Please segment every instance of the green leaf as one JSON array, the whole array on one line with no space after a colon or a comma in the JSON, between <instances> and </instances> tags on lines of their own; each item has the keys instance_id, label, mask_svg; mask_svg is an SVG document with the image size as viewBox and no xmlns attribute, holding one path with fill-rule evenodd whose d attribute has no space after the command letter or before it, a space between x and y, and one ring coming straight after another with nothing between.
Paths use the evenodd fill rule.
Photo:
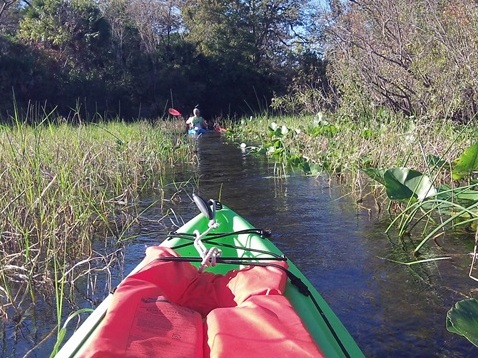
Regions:
<instances>
[{"instance_id":1,"label":"green leaf","mask_svg":"<svg viewBox=\"0 0 478 358\"><path fill-rule=\"evenodd\" d=\"M386 170L375 168L367 168L363 170L369 177L375 180L381 184L385 186L384 174Z\"/></svg>"},{"instance_id":2,"label":"green leaf","mask_svg":"<svg viewBox=\"0 0 478 358\"><path fill-rule=\"evenodd\" d=\"M436 195L437 192L429 177L420 173L418 171L406 168L393 168L385 171L384 176L386 191L389 198L393 200L409 200L415 198L421 201L428 197Z\"/></svg>"},{"instance_id":3,"label":"green leaf","mask_svg":"<svg viewBox=\"0 0 478 358\"><path fill-rule=\"evenodd\" d=\"M454 180L462 179L470 175L474 171L478 170L478 142L473 145L465 150L462 154L454 163L452 176Z\"/></svg>"},{"instance_id":4,"label":"green leaf","mask_svg":"<svg viewBox=\"0 0 478 358\"><path fill-rule=\"evenodd\" d=\"M450 167L448 163L440 157L433 155L427 155L426 160L427 164L431 167L438 168L449 169Z\"/></svg>"},{"instance_id":5,"label":"green leaf","mask_svg":"<svg viewBox=\"0 0 478 358\"><path fill-rule=\"evenodd\" d=\"M313 175L317 175L322 172L322 168L319 164L313 163L314 164L310 164L310 174Z\"/></svg>"},{"instance_id":6,"label":"green leaf","mask_svg":"<svg viewBox=\"0 0 478 358\"><path fill-rule=\"evenodd\" d=\"M374 168L368 168L363 170L368 176L385 186L388 197L393 200L400 200L407 201L411 199L417 199L421 201L428 197L436 195L437 191L433 185L429 177L415 170L404 168L393 168L385 170Z\"/></svg>"},{"instance_id":7,"label":"green leaf","mask_svg":"<svg viewBox=\"0 0 478 358\"><path fill-rule=\"evenodd\" d=\"M83 313L89 313L93 312L93 309L89 308L82 308L72 313L67 319L62 327L59 331L57 336L57 340L50 356L50 358L53 358L58 352L61 345L62 344L67 332L67 327L70 321L75 317Z\"/></svg>"},{"instance_id":8,"label":"green leaf","mask_svg":"<svg viewBox=\"0 0 478 358\"><path fill-rule=\"evenodd\" d=\"M446 321L446 327L448 331L463 336L476 346L478 346L478 300L474 298L460 301L455 304L453 308L448 311Z\"/></svg>"},{"instance_id":9,"label":"green leaf","mask_svg":"<svg viewBox=\"0 0 478 358\"><path fill-rule=\"evenodd\" d=\"M476 186L477 185L453 188L447 185L441 185L438 190L437 198L444 200L462 204L466 205L466 204L470 205L478 201L478 190L475 190Z\"/></svg>"}]
</instances>

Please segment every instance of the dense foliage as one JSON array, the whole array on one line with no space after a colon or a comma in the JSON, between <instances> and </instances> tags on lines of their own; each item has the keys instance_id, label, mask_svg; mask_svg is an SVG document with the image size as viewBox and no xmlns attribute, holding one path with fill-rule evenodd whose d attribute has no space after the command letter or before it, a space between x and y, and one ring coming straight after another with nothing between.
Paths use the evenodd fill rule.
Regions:
<instances>
[{"instance_id":1,"label":"dense foliage","mask_svg":"<svg viewBox=\"0 0 478 358\"><path fill-rule=\"evenodd\" d=\"M476 55L478 50L478 5L476 1L464 0L451 1L447 0L433 1L423 0L363 0L357 1L335 2L336 6L328 19L328 57L330 61L329 75L339 94L339 103L352 113L368 111L372 108L386 107L409 115L426 116L430 118L450 118L467 121L476 114L478 103L478 59Z\"/></svg>"},{"instance_id":2,"label":"dense foliage","mask_svg":"<svg viewBox=\"0 0 478 358\"><path fill-rule=\"evenodd\" d=\"M285 94L288 85L299 69L308 39L303 33L309 17L309 12L299 12L308 2L304 0L270 0L229 2L174 0L99 0L39 0L25 1L0 1L0 91L4 94L0 100L0 114L11 113L14 103L24 108L30 103L42 103L47 110L54 108L65 115L74 113L90 120L95 114L103 117L120 116L124 118L155 117L163 115L168 107L175 106L187 114L198 102L208 116L236 116L267 108L274 94Z\"/></svg>"},{"instance_id":3,"label":"dense foliage","mask_svg":"<svg viewBox=\"0 0 478 358\"><path fill-rule=\"evenodd\" d=\"M478 44L478 8L475 0L441 1L381 0L342 1L286 0L242 0L233 2L178 0L2 0L0 5L0 116L7 119L15 104L24 109L29 103L39 104L48 111L56 107L61 114L87 118L120 116L124 118L155 117L164 115L168 107L174 106L186 114L198 103L207 117L233 117L273 110L283 114L316 113L320 110L338 110L348 117L363 119L382 112L396 112L409 116L467 121L473 118L478 109Z\"/></svg>"}]
</instances>

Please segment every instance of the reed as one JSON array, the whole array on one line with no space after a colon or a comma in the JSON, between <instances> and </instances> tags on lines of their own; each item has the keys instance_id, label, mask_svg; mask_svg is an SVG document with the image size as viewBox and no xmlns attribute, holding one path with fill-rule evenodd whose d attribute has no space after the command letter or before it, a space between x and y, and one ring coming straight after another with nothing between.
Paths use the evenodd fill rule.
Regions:
<instances>
[{"instance_id":1,"label":"reed","mask_svg":"<svg viewBox=\"0 0 478 358\"><path fill-rule=\"evenodd\" d=\"M12 125L2 125L0 129L0 317L20 324L40 296L56 308L59 335L64 333L60 330L65 299L74 293L73 287L76 280L92 270L108 270L111 264L111 257L95 252L92 245L94 240L124 240L137 221L135 210L138 196L144 188L161 189L165 177L177 164L190 162L194 156L193 150L182 133L183 123L174 121L140 122L129 124L119 121L105 123L72 125L62 122L61 118L40 121L35 125L29 125L17 117Z\"/></svg>"}]
</instances>

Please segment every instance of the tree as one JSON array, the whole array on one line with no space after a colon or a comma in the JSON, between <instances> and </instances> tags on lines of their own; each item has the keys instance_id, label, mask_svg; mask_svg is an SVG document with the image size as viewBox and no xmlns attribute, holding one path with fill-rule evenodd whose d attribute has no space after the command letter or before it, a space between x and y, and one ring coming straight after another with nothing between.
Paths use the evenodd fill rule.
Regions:
<instances>
[{"instance_id":1,"label":"tree","mask_svg":"<svg viewBox=\"0 0 478 358\"><path fill-rule=\"evenodd\" d=\"M307 0L240 0L236 1L202 0L198 2L190 0L31 0L22 2L20 26L14 37L0 44L17 43L2 53L2 58L8 61L8 52L22 47L30 49L35 55L16 62L25 64L22 72L26 72L29 63L41 70L31 81L32 86L21 86L26 91L16 91L22 100L45 100L64 109L76 108L78 103L88 102L88 107L103 113L116 113L119 107L123 116L145 115L154 116L162 113L171 99L185 107L200 103L207 113L225 115L244 114L254 110L267 108L273 94L282 95L293 80L297 83L314 77L313 71L322 65L316 61L318 53L310 50L309 21L310 10L303 7ZM48 91L35 93L35 89L44 86L53 90L54 96ZM9 72L0 68L1 78L10 78ZM14 74L18 70L10 60L9 71ZM13 10L13 0L6 0ZM12 80L13 88L21 85ZM7 90L10 85L1 83Z\"/></svg>"},{"instance_id":2,"label":"tree","mask_svg":"<svg viewBox=\"0 0 478 358\"><path fill-rule=\"evenodd\" d=\"M238 105L245 107L267 107L273 93L284 93L293 75L289 61L297 46L305 41L303 34L305 23L307 0L242 0L236 1L202 0L198 1L184 0L181 10L186 30L186 39L196 44L198 51L212 61L215 65L209 75L214 81L209 88L220 88L221 92L216 95L222 99L227 89L234 85L234 92L229 96L238 96L233 101ZM216 73L222 74L219 78Z\"/></svg>"},{"instance_id":3,"label":"tree","mask_svg":"<svg viewBox=\"0 0 478 358\"><path fill-rule=\"evenodd\" d=\"M20 5L23 1L15 0L4 0L0 2L0 34L7 35L14 35L18 28L19 15L20 9Z\"/></svg>"},{"instance_id":4,"label":"tree","mask_svg":"<svg viewBox=\"0 0 478 358\"><path fill-rule=\"evenodd\" d=\"M163 44L170 44L171 40L171 34L177 32L181 26L181 19L178 1L172 0L132 0L128 2L127 13L135 25L141 38L141 42L145 52L152 53L156 51L157 47Z\"/></svg>"},{"instance_id":5,"label":"tree","mask_svg":"<svg viewBox=\"0 0 478 358\"><path fill-rule=\"evenodd\" d=\"M308 2L304 0L259 0L225 1L213 1L203 0L199 1L185 0L182 10L184 21L188 31L188 38L197 43L201 51L207 55L230 53L235 56L241 55L256 65L264 61L279 63L288 49L296 43L304 41L298 29L304 25L304 16L299 15L299 8L304 12Z\"/></svg>"},{"instance_id":6,"label":"tree","mask_svg":"<svg viewBox=\"0 0 478 358\"><path fill-rule=\"evenodd\" d=\"M433 118L441 117L467 119L473 117L478 108L478 56L478 29L476 25L478 18L478 10L474 1L461 0L455 1L363 0L361 1L349 1L333 16L329 17L328 38L329 45L327 55L331 65L329 69L330 78L340 93L341 104L353 111L366 111L373 106L385 106L408 115L427 115Z\"/></svg>"},{"instance_id":7,"label":"tree","mask_svg":"<svg viewBox=\"0 0 478 358\"><path fill-rule=\"evenodd\" d=\"M10 7L16 3L17 3L17 0L4 0L0 1L0 18L7 12Z\"/></svg>"},{"instance_id":8,"label":"tree","mask_svg":"<svg viewBox=\"0 0 478 358\"><path fill-rule=\"evenodd\" d=\"M102 112L111 100L109 96L111 92L106 87L113 74L110 28L96 4L93 0L33 0L31 6L25 7L18 34L19 41L37 50L41 55L38 60L46 64L42 67L45 71L38 79L36 86L46 85L54 89L56 94L53 98L46 93L42 100L57 106L61 112L78 106L80 97L83 108L90 107ZM39 99L30 93L31 98ZM48 79L48 83L39 83Z\"/></svg>"},{"instance_id":9,"label":"tree","mask_svg":"<svg viewBox=\"0 0 478 358\"><path fill-rule=\"evenodd\" d=\"M102 16L98 8L92 0L76 0L72 1L60 0L34 0L31 7L27 8L25 15L20 24L20 30L19 34L22 39L33 42L47 48L58 50L61 56L70 61L72 67L84 67L90 71L95 65L95 61L103 51L104 45L108 43L110 33L108 24Z\"/></svg>"}]
</instances>

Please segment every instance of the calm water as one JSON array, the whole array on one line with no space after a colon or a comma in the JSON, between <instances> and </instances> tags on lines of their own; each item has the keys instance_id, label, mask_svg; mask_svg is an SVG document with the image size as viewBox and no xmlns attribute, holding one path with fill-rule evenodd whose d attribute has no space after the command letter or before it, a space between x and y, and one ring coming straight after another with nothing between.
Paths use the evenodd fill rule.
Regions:
<instances>
[{"instance_id":1,"label":"calm water","mask_svg":"<svg viewBox=\"0 0 478 358\"><path fill-rule=\"evenodd\" d=\"M356 340L367 357L478 357L478 350L466 340L448 332L445 327L446 312L461 298L459 292L469 293L475 282L467 278L469 260L460 258L412 269L383 259L400 257L401 249L384 234L387 223L380 220L373 210L360 209L344 188L325 179L296 175L280 180L274 178L274 165L261 158L243 153L240 148L224 143L220 137L198 139L198 164L193 171L183 173L183 180L198 176L197 184L200 195L206 198L217 198L258 227L272 229L274 242L305 274L328 302ZM165 232L173 228L169 220L157 221L165 212L153 207L145 213L140 236L125 249L125 271L131 270L143 256L144 247L162 241ZM182 202L171 204L179 220L187 220L199 212L187 197L193 189L190 183L181 195ZM465 247L462 240L448 239L441 254L461 254L471 251L470 247ZM14 349L1 349L5 357L23 356L29 344L19 342ZM53 319L42 318L35 322L41 326L38 335L52 326ZM29 356L45 357L52 347L53 341ZM146 207L155 200L153 192L141 204ZM11 335L2 341L12 345Z\"/></svg>"}]
</instances>

